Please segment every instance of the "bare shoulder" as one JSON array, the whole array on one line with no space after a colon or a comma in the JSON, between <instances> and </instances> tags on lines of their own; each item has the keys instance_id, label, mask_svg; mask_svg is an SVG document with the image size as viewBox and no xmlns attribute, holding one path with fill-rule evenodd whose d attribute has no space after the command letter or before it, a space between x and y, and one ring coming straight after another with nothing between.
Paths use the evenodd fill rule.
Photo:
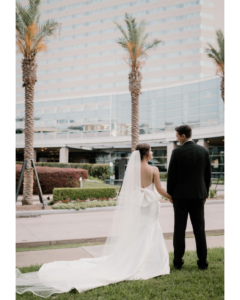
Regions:
<instances>
[{"instance_id":1,"label":"bare shoulder","mask_svg":"<svg viewBox=\"0 0 240 300\"><path fill-rule=\"evenodd\" d=\"M155 166L153 166L153 173L157 175L159 174L159 169Z\"/></svg>"}]
</instances>

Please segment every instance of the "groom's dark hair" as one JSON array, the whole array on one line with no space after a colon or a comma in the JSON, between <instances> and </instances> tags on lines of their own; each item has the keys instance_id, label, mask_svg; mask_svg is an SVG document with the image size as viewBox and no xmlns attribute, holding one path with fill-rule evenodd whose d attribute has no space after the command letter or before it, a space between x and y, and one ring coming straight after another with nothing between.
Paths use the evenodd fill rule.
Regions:
<instances>
[{"instance_id":1,"label":"groom's dark hair","mask_svg":"<svg viewBox=\"0 0 240 300\"><path fill-rule=\"evenodd\" d=\"M190 126L188 125L182 125L180 126L175 128L175 131L177 131L181 137L184 134L185 135L187 139L191 137L192 135L192 130Z\"/></svg>"}]
</instances>

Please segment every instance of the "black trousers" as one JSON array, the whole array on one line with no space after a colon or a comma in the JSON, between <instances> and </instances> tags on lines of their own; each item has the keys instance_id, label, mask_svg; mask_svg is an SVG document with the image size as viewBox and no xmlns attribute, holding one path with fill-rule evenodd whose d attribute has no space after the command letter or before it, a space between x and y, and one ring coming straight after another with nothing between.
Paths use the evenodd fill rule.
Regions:
<instances>
[{"instance_id":1,"label":"black trousers","mask_svg":"<svg viewBox=\"0 0 240 300\"><path fill-rule=\"evenodd\" d=\"M173 200L174 214L174 234L173 238L174 254L174 258L173 262L175 266L181 266L183 263L182 257L184 256L185 248L185 232L187 224L188 214L189 213L191 221L196 242L197 255L199 260L198 262L198 266L203 267L208 265L207 260L207 248L205 231L204 208L204 200L199 200L190 199L186 200Z\"/></svg>"}]
</instances>

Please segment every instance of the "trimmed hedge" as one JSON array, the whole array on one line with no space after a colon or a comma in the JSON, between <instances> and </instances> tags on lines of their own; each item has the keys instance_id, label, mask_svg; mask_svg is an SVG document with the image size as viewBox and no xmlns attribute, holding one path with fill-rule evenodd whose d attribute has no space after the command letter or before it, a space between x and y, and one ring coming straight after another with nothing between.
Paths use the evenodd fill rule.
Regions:
<instances>
[{"instance_id":1,"label":"trimmed hedge","mask_svg":"<svg viewBox=\"0 0 240 300\"><path fill-rule=\"evenodd\" d=\"M40 162L36 162L35 165L38 166L52 167L65 168L70 168L83 169L87 170L89 175L95 177L101 178L102 180L109 179L110 177L110 168L109 164L98 164L78 163L58 163ZM16 162L16 164L23 164L23 162Z\"/></svg>"},{"instance_id":2,"label":"trimmed hedge","mask_svg":"<svg viewBox=\"0 0 240 300\"><path fill-rule=\"evenodd\" d=\"M112 198L116 197L116 189L114 188L54 188L53 193L53 201L66 200L64 199L70 198L71 200L75 200L79 199L82 200L86 200L89 198L97 198L95 199L102 198Z\"/></svg>"},{"instance_id":3,"label":"trimmed hedge","mask_svg":"<svg viewBox=\"0 0 240 300\"><path fill-rule=\"evenodd\" d=\"M88 178L88 174L87 170L79 169L66 168L64 169L60 168L42 167L36 167L43 195L44 194L52 194L54 188L59 187L64 187L71 188L79 186L79 177L86 179ZM21 165L16 165L16 189L19 180L22 167ZM38 190L35 175L34 176L33 194L38 194ZM23 183L22 183L19 194L23 194Z\"/></svg>"}]
</instances>

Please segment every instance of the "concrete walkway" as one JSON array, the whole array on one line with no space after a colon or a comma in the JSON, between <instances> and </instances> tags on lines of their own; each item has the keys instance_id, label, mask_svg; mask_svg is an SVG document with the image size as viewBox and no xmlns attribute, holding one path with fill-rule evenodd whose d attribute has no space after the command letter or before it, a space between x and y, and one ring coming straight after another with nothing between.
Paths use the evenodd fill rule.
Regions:
<instances>
[{"instance_id":1,"label":"concrete walkway","mask_svg":"<svg viewBox=\"0 0 240 300\"><path fill-rule=\"evenodd\" d=\"M57 261L69 261L78 260L82 258L86 258L99 257L103 246L99 245L97 246L91 246L75 248L58 249L37 251L17 252L16 255L16 266L19 267L27 266L46 263ZM220 247L224 247L224 236L208 236L207 241L208 248ZM186 250L196 250L195 239L193 238L186 238ZM173 240L165 240L167 248L169 252L173 252Z\"/></svg>"},{"instance_id":2,"label":"concrete walkway","mask_svg":"<svg viewBox=\"0 0 240 300\"><path fill-rule=\"evenodd\" d=\"M52 241L88 239L91 238L98 238L107 237L113 214L113 211L100 211L96 212L90 212L70 214L42 215L40 217L30 218L16 218L16 243L22 243ZM210 204L205 206L205 227L206 231L211 230L220 230L224 229L224 204ZM172 233L174 224L173 207L164 207L160 209L159 220L163 233ZM188 221L186 232L193 231L190 220Z\"/></svg>"}]
</instances>

